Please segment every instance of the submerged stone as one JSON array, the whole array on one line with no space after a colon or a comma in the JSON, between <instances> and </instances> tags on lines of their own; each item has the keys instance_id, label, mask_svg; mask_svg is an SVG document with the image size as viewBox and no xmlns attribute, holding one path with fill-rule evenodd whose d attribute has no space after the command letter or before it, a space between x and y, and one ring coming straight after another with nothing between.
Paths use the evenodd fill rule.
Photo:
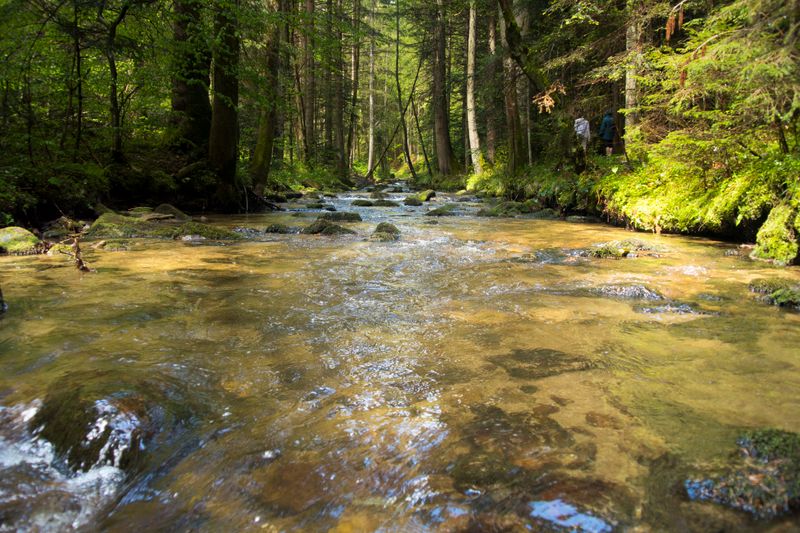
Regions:
<instances>
[{"instance_id":1,"label":"submerged stone","mask_svg":"<svg viewBox=\"0 0 800 533\"><path fill-rule=\"evenodd\" d=\"M333 223L326 219L320 218L309 226L304 229L300 232L304 234L327 235L334 235L355 234L356 232Z\"/></svg>"},{"instance_id":2,"label":"submerged stone","mask_svg":"<svg viewBox=\"0 0 800 533\"><path fill-rule=\"evenodd\" d=\"M740 451L740 456L725 474L702 478L689 479L685 481L685 488L690 499L714 502L750 513L758 518L770 518L788 513L800 505L800 434L775 429L747 431L737 441Z\"/></svg>"},{"instance_id":3,"label":"submerged stone","mask_svg":"<svg viewBox=\"0 0 800 533\"><path fill-rule=\"evenodd\" d=\"M622 299L635 299L656 301L659 300L664 300L664 297L656 291L648 288L642 285L607 285L594 289L594 292L601 296Z\"/></svg>"},{"instance_id":4,"label":"submerged stone","mask_svg":"<svg viewBox=\"0 0 800 533\"><path fill-rule=\"evenodd\" d=\"M338 222L358 222L362 221L361 215L357 213L347 212L335 212L333 213L326 213L319 216L319 220L324 220Z\"/></svg>"},{"instance_id":5,"label":"submerged stone","mask_svg":"<svg viewBox=\"0 0 800 533\"><path fill-rule=\"evenodd\" d=\"M538 379L570 372L582 371L594 368L593 362L583 357L569 354L556 350L544 348L534 349L514 349L510 354L495 356L490 359L493 363L505 369L510 376L520 379Z\"/></svg>"},{"instance_id":6,"label":"submerged stone","mask_svg":"<svg viewBox=\"0 0 800 533\"><path fill-rule=\"evenodd\" d=\"M44 251L46 247L42 243L34 234L24 228L12 226L0 229L0 253L6 253L16 255L26 255L40 253Z\"/></svg>"}]
</instances>

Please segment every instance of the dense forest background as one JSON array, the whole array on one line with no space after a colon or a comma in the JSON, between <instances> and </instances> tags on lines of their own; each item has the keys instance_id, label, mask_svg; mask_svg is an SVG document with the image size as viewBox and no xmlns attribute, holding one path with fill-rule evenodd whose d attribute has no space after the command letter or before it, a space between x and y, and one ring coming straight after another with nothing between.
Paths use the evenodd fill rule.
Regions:
<instances>
[{"instance_id":1,"label":"dense forest background","mask_svg":"<svg viewBox=\"0 0 800 533\"><path fill-rule=\"evenodd\" d=\"M34 225L61 215L92 216L101 203L115 208L165 200L191 211L243 211L263 208L265 198L289 189L340 190L373 182L405 179L415 186L455 190L464 188L513 200L531 199L565 213L599 214L638 229L718 235L742 240L757 239L756 255L789 264L797 259L800 230L800 0L389 0L4 0L0 9L0 225ZM606 157L596 134L605 111L612 111L616 125L613 156ZM582 156L572 125L581 115L590 121L593 137L587 158Z\"/></svg>"}]
</instances>

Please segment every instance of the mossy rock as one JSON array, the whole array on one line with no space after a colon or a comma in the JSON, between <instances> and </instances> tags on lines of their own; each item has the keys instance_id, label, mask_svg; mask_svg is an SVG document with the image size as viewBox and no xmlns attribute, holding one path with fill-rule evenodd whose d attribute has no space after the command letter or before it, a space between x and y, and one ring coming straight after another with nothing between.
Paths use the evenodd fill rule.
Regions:
<instances>
[{"instance_id":1,"label":"mossy rock","mask_svg":"<svg viewBox=\"0 0 800 533\"><path fill-rule=\"evenodd\" d=\"M756 245L751 255L754 258L772 261L779 265L787 265L795 263L798 259L798 253L799 249L796 228L796 218L799 214L790 206L783 203L772 208L767 219L757 233Z\"/></svg>"},{"instance_id":2,"label":"mossy rock","mask_svg":"<svg viewBox=\"0 0 800 533\"><path fill-rule=\"evenodd\" d=\"M541 209L539 203L534 200L528 200L524 202L505 201L493 206L481 209L476 216L495 217L514 217L527 214L533 214Z\"/></svg>"},{"instance_id":3,"label":"mossy rock","mask_svg":"<svg viewBox=\"0 0 800 533\"><path fill-rule=\"evenodd\" d=\"M288 200L287 196L281 193L275 192L268 192L263 195L264 199L270 202L277 203L284 203Z\"/></svg>"},{"instance_id":4,"label":"mossy rock","mask_svg":"<svg viewBox=\"0 0 800 533\"><path fill-rule=\"evenodd\" d=\"M375 204L371 201L362 199L352 200L351 205L357 207L371 207Z\"/></svg>"},{"instance_id":5,"label":"mossy rock","mask_svg":"<svg viewBox=\"0 0 800 533\"><path fill-rule=\"evenodd\" d=\"M115 211L103 204L99 202L92 208L97 216L104 214L109 212L114 213Z\"/></svg>"},{"instance_id":6,"label":"mossy rock","mask_svg":"<svg viewBox=\"0 0 800 533\"><path fill-rule=\"evenodd\" d=\"M304 205L308 209L323 209L327 204L320 202L310 202Z\"/></svg>"},{"instance_id":7,"label":"mossy rock","mask_svg":"<svg viewBox=\"0 0 800 533\"><path fill-rule=\"evenodd\" d=\"M134 215L139 215L153 212L153 208L145 206L138 206L140 207L135 207L128 210L128 213Z\"/></svg>"},{"instance_id":8,"label":"mossy rock","mask_svg":"<svg viewBox=\"0 0 800 533\"><path fill-rule=\"evenodd\" d=\"M758 279L750 283L749 287L751 291L763 295L763 300L767 303L781 307L788 307L800 310L800 283L796 283L785 279Z\"/></svg>"},{"instance_id":9,"label":"mossy rock","mask_svg":"<svg viewBox=\"0 0 800 533\"><path fill-rule=\"evenodd\" d=\"M124 239L111 239L107 241L103 241L106 243L101 247L97 247L103 250L111 252L125 251L129 251L133 246L132 241Z\"/></svg>"},{"instance_id":10,"label":"mossy rock","mask_svg":"<svg viewBox=\"0 0 800 533\"><path fill-rule=\"evenodd\" d=\"M284 195L287 199L288 200L294 200L302 198L304 196L302 192L292 191L284 193Z\"/></svg>"},{"instance_id":11,"label":"mossy rock","mask_svg":"<svg viewBox=\"0 0 800 533\"><path fill-rule=\"evenodd\" d=\"M418 199L423 202L427 202L431 200L431 198L435 197L437 193L433 190L425 190L417 194Z\"/></svg>"},{"instance_id":12,"label":"mossy rock","mask_svg":"<svg viewBox=\"0 0 800 533\"><path fill-rule=\"evenodd\" d=\"M386 198L386 194L382 192L376 191L375 191L370 194L370 198L378 200L382 200Z\"/></svg>"},{"instance_id":13,"label":"mossy rock","mask_svg":"<svg viewBox=\"0 0 800 533\"><path fill-rule=\"evenodd\" d=\"M597 258L607 258L618 259L628 257L634 257L638 254L644 252L664 252L663 248L646 243L636 239L627 239L619 241L613 241L601 244L586 252L586 256Z\"/></svg>"},{"instance_id":14,"label":"mossy rock","mask_svg":"<svg viewBox=\"0 0 800 533\"><path fill-rule=\"evenodd\" d=\"M737 441L741 455L728 469L725 474L704 478L686 480L685 487L689 498L693 500L710 501L750 513L759 518L771 518L789 513L800 505L800 435L777 429L763 429L744 432Z\"/></svg>"},{"instance_id":15,"label":"mossy rock","mask_svg":"<svg viewBox=\"0 0 800 533\"><path fill-rule=\"evenodd\" d=\"M318 218L321 220L325 220L335 222L358 222L362 221L361 215L357 213L347 212L334 212L322 214Z\"/></svg>"},{"instance_id":16,"label":"mossy rock","mask_svg":"<svg viewBox=\"0 0 800 533\"><path fill-rule=\"evenodd\" d=\"M409 196L404 199L403 203L407 206L419 206L423 205L423 203L418 197L414 196Z\"/></svg>"},{"instance_id":17,"label":"mossy rock","mask_svg":"<svg viewBox=\"0 0 800 533\"><path fill-rule=\"evenodd\" d=\"M6 253L16 255L26 255L39 253L43 252L45 248L41 241L32 232L20 227L12 226L0 229L0 253Z\"/></svg>"},{"instance_id":18,"label":"mossy rock","mask_svg":"<svg viewBox=\"0 0 800 533\"><path fill-rule=\"evenodd\" d=\"M380 222L377 226L374 232L377 233L387 233L399 235L401 233L399 229L394 225L390 223L386 222Z\"/></svg>"},{"instance_id":19,"label":"mossy rock","mask_svg":"<svg viewBox=\"0 0 800 533\"><path fill-rule=\"evenodd\" d=\"M456 215L455 211L457 207L457 204L447 204L440 207L429 211L424 214L427 216L434 216L438 217L445 216L454 216Z\"/></svg>"},{"instance_id":20,"label":"mossy rock","mask_svg":"<svg viewBox=\"0 0 800 533\"><path fill-rule=\"evenodd\" d=\"M376 207L398 207L401 205L398 203L393 201L387 200L377 200L372 204Z\"/></svg>"},{"instance_id":21,"label":"mossy rock","mask_svg":"<svg viewBox=\"0 0 800 533\"><path fill-rule=\"evenodd\" d=\"M48 256L59 257L72 257L73 253L73 248L71 244L63 243L55 243L48 249L47 254Z\"/></svg>"},{"instance_id":22,"label":"mossy rock","mask_svg":"<svg viewBox=\"0 0 800 533\"><path fill-rule=\"evenodd\" d=\"M539 220L556 220L560 218L560 216L558 212L550 208L540 209L541 210L534 211L528 215L529 218Z\"/></svg>"},{"instance_id":23,"label":"mossy rock","mask_svg":"<svg viewBox=\"0 0 800 533\"><path fill-rule=\"evenodd\" d=\"M98 239L103 238L121 239L126 238L177 238L188 235L198 235L208 239L221 240L239 240L241 236L228 230L196 222L188 222L178 225L174 223L164 222L148 221L107 212L97 219L92 225L86 234L88 238Z\"/></svg>"},{"instance_id":24,"label":"mossy rock","mask_svg":"<svg viewBox=\"0 0 800 533\"><path fill-rule=\"evenodd\" d=\"M303 229L301 233L305 234L322 235L338 235L355 234L356 232L333 223L326 219L320 218L309 226Z\"/></svg>"},{"instance_id":25,"label":"mossy rock","mask_svg":"<svg viewBox=\"0 0 800 533\"><path fill-rule=\"evenodd\" d=\"M170 204L161 204L152 211L155 213L165 215L171 215L177 220L190 220L191 217L175 207Z\"/></svg>"},{"instance_id":26,"label":"mossy rock","mask_svg":"<svg viewBox=\"0 0 800 533\"><path fill-rule=\"evenodd\" d=\"M300 229L283 224L273 224L265 228L264 232L271 234L285 234L298 233Z\"/></svg>"}]
</instances>

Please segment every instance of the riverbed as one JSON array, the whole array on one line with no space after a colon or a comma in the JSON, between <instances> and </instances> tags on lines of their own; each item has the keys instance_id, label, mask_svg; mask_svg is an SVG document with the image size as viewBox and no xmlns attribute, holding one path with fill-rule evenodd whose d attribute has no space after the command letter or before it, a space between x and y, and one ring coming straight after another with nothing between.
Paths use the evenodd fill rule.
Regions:
<instances>
[{"instance_id":1,"label":"riverbed","mask_svg":"<svg viewBox=\"0 0 800 533\"><path fill-rule=\"evenodd\" d=\"M682 482L699 470L725 463L743 429L771 427L800 432L800 314L764 304L747 287L754 278L800 278L800 272L751 261L738 245L682 236L637 234L599 223L475 217L479 204L459 203L458 216L425 217L429 207L350 207L357 194L331 200L338 210L360 212L363 222L343 224L357 232L353 236L263 235L237 242L139 240L127 251L84 250L84 259L96 272L80 273L64 256L0 257L0 284L9 307L0 324L0 530L106 529L111 530L341 531L578 530L589 531L790 530L792 517L765 522L715 504L688 501ZM120 454L94 464L72 464L37 429L55 416L74 428L71 409L87 409L114 432ZM273 223L306 226L319 214L297 205L276 213L209 218L213 224L262 230ZM648 250L620 259L594 257L586 253L604 242L638 239ZM393 222L402 233L395 243L368 240L377 222ZM456 199L439 197L433 207Z\"/></svg>"}]
</instances>

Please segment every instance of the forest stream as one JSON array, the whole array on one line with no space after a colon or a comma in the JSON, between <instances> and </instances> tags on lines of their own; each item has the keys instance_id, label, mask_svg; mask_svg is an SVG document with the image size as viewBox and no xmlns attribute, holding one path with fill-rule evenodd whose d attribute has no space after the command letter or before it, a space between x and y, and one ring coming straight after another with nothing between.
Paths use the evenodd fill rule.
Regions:
<instances>
[{"instance_id":1,"label":"forest stream","mask_svg":"<svg viewBox=\"0 0 800 533\"><path fill-rule=\"evenodd\" d=\"M354 192L331 200L338 210L359 212L364 221L342 224L358 233L340 236L250 234L243 242L137 240L130 251L84 250L84 259L96 272L81 273L62 257L0 257L0 284L9 307L0 324L0 531L122 530L281 531L613 531L793 530L793 516L763 520L743 511L687 498L685 481L722 467L737 450L736 436L753 427L800 431L800 314L762 303L747 287L754 278L800 278L800 272L751 261L735 244L671 235L637 234L599 223L474 217L479 203L459 202L458 216L424 217L429 207L351 207L351 200L368 196ZM209 223L227 227L308 226L319 213L298 208L275 213L209 217ZM640 240L644 250L618 260L586 254L602 242ZM402 232L395 243L368 240L378 222L391 222Z\"/></svg>"}]
</instances>

